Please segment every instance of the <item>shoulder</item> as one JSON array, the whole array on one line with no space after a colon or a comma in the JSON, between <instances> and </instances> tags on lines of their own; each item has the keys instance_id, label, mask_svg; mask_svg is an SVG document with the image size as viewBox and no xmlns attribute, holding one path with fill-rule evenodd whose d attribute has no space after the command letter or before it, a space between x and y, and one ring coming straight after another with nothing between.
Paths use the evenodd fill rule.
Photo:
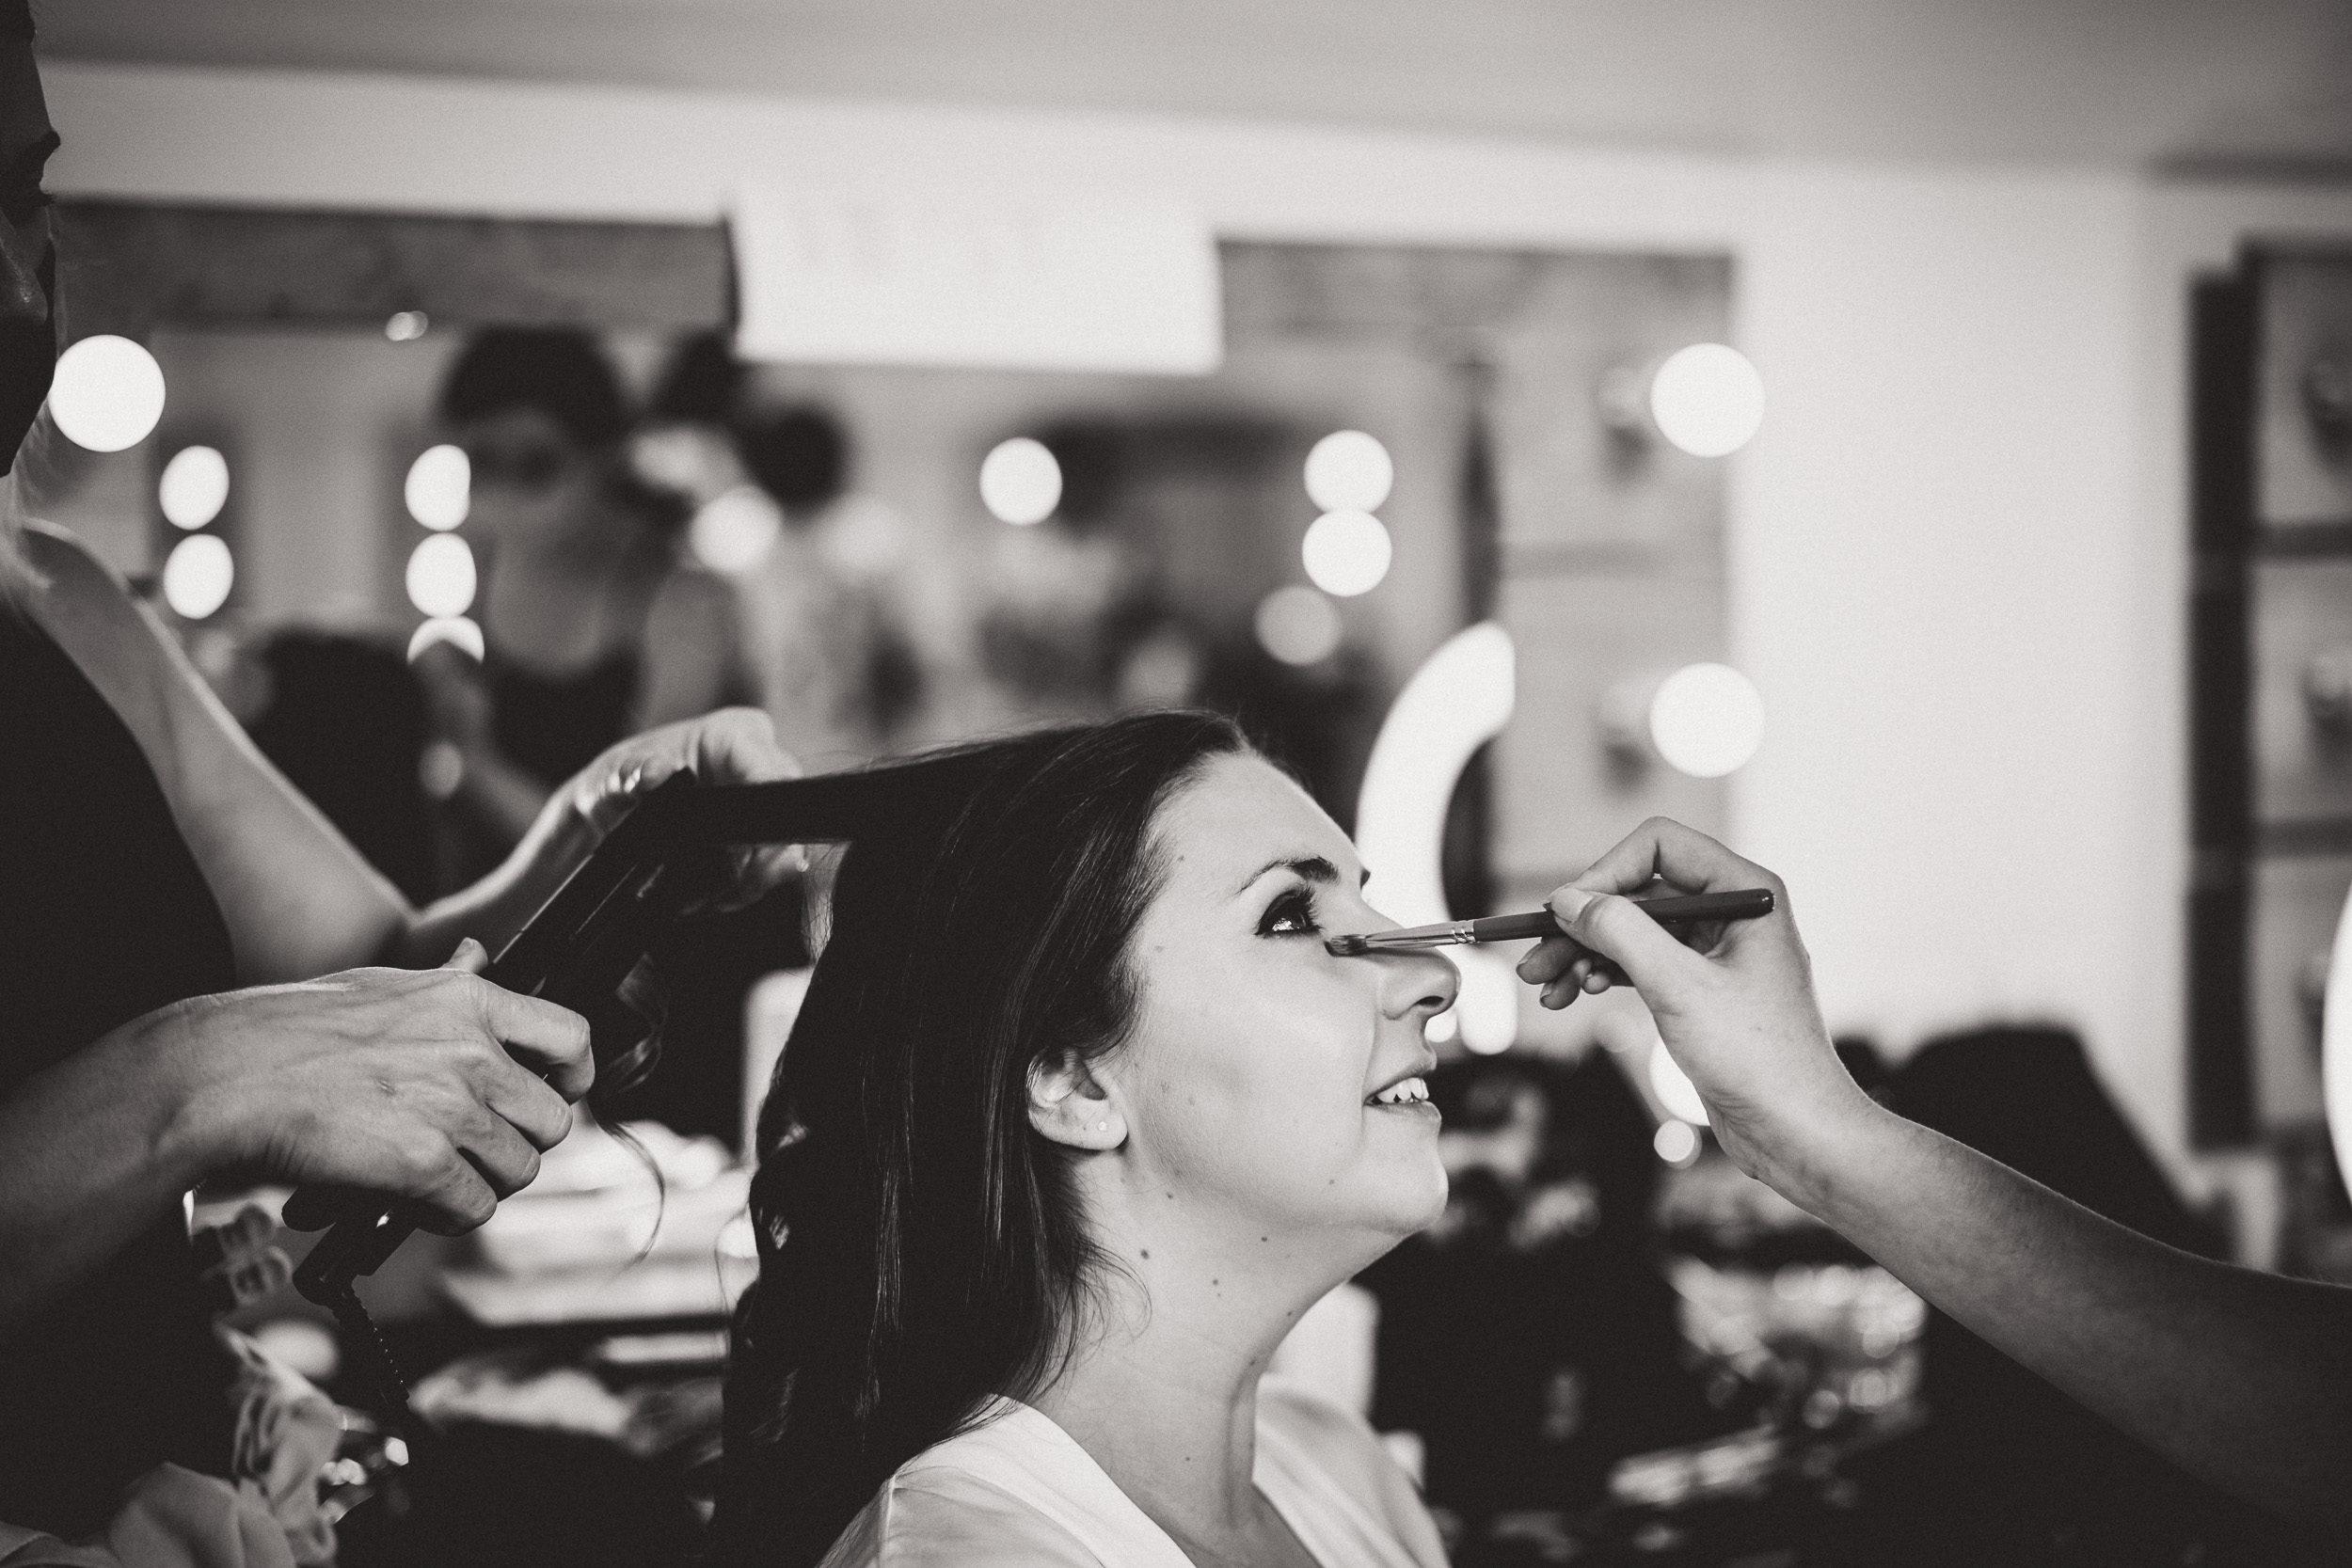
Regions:
<instances>
[{"instance_id":1,"label":"shoulder","mask_svg":"<svg viewBox=\"0 0 2352 1568\"><path fill-rule=\"evenodd\" d=\"M33 596L40 602L45 617L87 618L93 615L115 616L135 613L127 589L119 576L73 533L40 519L25 519L19 537L22 560L34 578Z\"/></svg>"},{"instance_id":2,"label":"shoulder","mask_svg":"<svg viewBox=\"0 0 2352 1568\"><path fill-rule=\"evenodd\" d=\"M1359 1496L1390 1474L1401 1475L1370 1425L1354 1412L1309 1389L1303 1385L1275 1375L1262 1380L1259 1397L1260 1426L1289 1439L1310 1453L1318 1465Z\"/></svg>"},{"instance_id":3,"label":"shoulder","mask_svg":"<svg viewBox=\"0 0 2352 1568\"><path fill-rule=\"evenodd\" d=\"M1438 1533L1416 1484L1394 1461L1368 1422L1352 1411L1283 1378L1269 1377L1262 1381L1259 1398L1259 1422L1262 1445L1270 1438L1294 1449L1295 1462L1311 1466L1386 1528L1417 1562L1441 1564L1446 1560Z\"/></svg>"},{"instance_id":4,"label":"shoulder","mask_svg":"<svg viewBox=\"0 0 2352 1568\"><path fill-rule=\"evenodd\" d=\"M28 519L21 534L23 559L36 579L24 593L25 610L72 658L136 736L168 788L182 742L202 733L208 693L163 627L132 598L120 576L70 531Z\"/></svg>"},{"instance_id":5,"label":"shoulder","mask_svg":"<svg viewBox=\"0 0 2352 1568\"><path fill-rule=\"evenodd\" d=\"M1045 1513L988 1481L957 1467L930 1465L907 1468L888 1480L830 1550L821 1568L1014 1568L1020 1564L1043 1568L1099 1568L1098 1559Z\"/></svg>"}]
</instances>

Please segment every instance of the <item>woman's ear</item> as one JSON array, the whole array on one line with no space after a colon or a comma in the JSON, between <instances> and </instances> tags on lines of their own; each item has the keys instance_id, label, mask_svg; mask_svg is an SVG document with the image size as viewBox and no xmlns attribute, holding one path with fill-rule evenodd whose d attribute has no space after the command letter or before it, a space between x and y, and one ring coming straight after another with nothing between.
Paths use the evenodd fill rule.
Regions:
<instances>
[{"instance_id":1,"label":"woman's ear","mask_svg":"<svg viewBox=\"0 0 2352 1568\"><path fill-rule=\"evenodd\" d=\"M1124 1117L1104 1085L1092 1074L1079 1053L1067 1051L1041 1055L1031 1064L1028 1075L1029 1119L1032 1128L1049 1140L1074 1149L1100 1152L1116 1148L1127 1138Z\"/></svg>"}]
</instances>

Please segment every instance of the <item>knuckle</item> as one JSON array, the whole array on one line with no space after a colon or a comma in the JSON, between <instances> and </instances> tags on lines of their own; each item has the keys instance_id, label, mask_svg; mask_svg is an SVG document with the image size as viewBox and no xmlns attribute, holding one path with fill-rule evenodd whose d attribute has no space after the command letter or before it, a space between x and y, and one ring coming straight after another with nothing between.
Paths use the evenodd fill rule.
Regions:
<instances>
[{"instance_id":1,"label":"knuckle","mask_svg":"<svg viewBox=\"0 0 2352 1568\"><path fill-rule=\"evenodd\" d=\"M428 1187L444 1174L453 1155L453 1149L448 1139L437 1132L422 1129L402 1138L392 1147L391 1157L395 1169L409 1187Z\"/></svg>"}]
</instances>

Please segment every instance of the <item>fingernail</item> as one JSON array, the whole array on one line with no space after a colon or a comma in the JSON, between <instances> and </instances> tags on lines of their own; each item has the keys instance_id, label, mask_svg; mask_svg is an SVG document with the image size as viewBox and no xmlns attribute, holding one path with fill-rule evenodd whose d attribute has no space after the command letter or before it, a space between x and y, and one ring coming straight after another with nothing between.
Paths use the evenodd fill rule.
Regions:
<instances>
[{"instance_id":1,"label":"fingernail","mask_svg":"<svg viewBox=\"0 0 2352 1568\"><path fill-rule=\"evenodd\" d=\"M1556 890L1548 901L1548 907L1562 920L1574 922L1597 895L1569 885Z\"/></svg>"}]
</instances>

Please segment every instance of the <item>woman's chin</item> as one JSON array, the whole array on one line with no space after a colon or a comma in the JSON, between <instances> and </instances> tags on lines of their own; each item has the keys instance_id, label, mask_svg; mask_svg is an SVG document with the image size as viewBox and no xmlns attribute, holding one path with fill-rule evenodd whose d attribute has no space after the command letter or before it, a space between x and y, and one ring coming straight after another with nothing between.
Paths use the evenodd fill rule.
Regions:
<instances>
[{"instance_id":1,"label":"woman's chin","mask_svg":"<svg viewBox=\"0 0 2352 1568\"><path fill-rule=\"evenodd\" d=\"M1425 1164L1416 1162L1408 1166L1403 1161L1391 1174L1382 1209L1388 1222L1383 1227L1400 1241L1433 1226L1443 1215L1449 1192L1449 1180L1442 1164L1435 1158L1434 1149Z\"/></svg>"}]
</instances>

